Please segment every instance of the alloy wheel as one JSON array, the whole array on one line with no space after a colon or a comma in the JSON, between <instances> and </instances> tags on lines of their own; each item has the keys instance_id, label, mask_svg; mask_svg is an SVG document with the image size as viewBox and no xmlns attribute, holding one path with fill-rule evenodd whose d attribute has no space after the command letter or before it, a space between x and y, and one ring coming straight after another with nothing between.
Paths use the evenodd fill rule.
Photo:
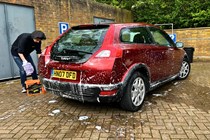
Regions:
<instances>
[{"instance_id":1,"label":"alloy wheel","mask_svg":"<svg viewBox=\"0 0 210 140\"><path fill-rule=\"evenodd\" d=\"M189 63L185 61L184 62L183 60L182 65L179 75L180 78L183 79L188 76L188 74L190 70Z\"/></svg>"},{"instance_id":2,"label":"alloy wheel","mask_svg":"<svg viewBox=\"0 0 210 140\"><path fill-rule=\"evenodd\" d=\"M137 106L141 105L144 99L145 94L146 90L144 81L141 77L137 77L133 82L131 90L131 98L134 105Z\"/></svg>"}]
</instances>

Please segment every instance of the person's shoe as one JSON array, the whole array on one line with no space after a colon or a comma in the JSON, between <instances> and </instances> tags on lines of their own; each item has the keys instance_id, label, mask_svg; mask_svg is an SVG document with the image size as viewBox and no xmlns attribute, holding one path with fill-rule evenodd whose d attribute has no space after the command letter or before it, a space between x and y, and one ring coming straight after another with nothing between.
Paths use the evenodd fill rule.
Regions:
<instances>
[{"instance_id":1,"label":"person's shoe","mask_svg":"<svg viewBox=\"0 0 210 140\"><path fill-rule=\"evenodd\" d=\"M25 87L22 87L22 93L26 93L26 91Z\"/></svg>"}]
</instances>

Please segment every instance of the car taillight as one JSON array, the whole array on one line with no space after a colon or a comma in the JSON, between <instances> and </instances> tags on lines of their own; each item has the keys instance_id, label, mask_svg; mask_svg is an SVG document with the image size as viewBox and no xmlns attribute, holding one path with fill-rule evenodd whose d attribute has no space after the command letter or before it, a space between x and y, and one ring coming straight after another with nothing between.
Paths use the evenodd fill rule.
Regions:
<instances>
[{"instance_id":1,"label":"car taillight","mask_svg":"<svg viewBox=\"0 0 210 140\"><path fill-rule=\"evenodd\" d=\"M49 63L50 59L50 51L51 47L46 47L44 51L42 53L43 57L44 55L45 62L45 66Z\"/></svg>"},{"instance_id":2,"label":"car taillight","mask_svg":"<svg viewBox=\"0 0 210 140\"><path fill-rule=\"evenodd\" d=\"M109 50L103 50L97 54L96 57L101 58L106 58L111 56L111 51ZM112 56L116 57L120 58L118 57L122 57L123 53L124 52L120 49L116 49L114 52L116 53L112 53Z\"/></svg>"},{"instance_id":3,"label":"car taillight","mask_svg":"<svg viewBox=\"0 0 210 140\"><path fill-rule=\"evenodd\" d=\"M45 55L45 67L50 61L50 55Z\"/></svg>"},{"instance_id":4,"label":"car taillight","mask_svg":"<svg viewBox=\"0 0 210 140\"><path fill-rule=\"evenodd\" d=\"M95 56L98 57L110 57L111 51L109 50L104 50L100 52Z\"/></svg>"}]
</instances>

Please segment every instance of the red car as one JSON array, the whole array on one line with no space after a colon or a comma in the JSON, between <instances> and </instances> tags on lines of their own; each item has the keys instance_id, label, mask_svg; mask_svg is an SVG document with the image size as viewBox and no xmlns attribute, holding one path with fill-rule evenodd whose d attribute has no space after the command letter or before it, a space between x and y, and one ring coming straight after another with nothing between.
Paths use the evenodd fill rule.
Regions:
<instances>
[{"instance_id":1,"label":"red car","mask_svg":"<svg viewBox=\"0 0 210 140\"><path fill-rule=\"evenodd\" d=\"M162 84L172 80L176 78L181 79L187 78L190 72L190 63L186 53L182 48L184 43L179 42L175 44L168 35L168 34L153 25L142 23L126 23L124 24L109 24L97 25L95 24L74 26L55 40L52 44L48 46L42 54L39 60L39 75L42 83L47 92L63 97L81 101L98 102L118 102L123 109L131 111L138 111L143 104L146 93Z\"/></svg>"}]
</instances>

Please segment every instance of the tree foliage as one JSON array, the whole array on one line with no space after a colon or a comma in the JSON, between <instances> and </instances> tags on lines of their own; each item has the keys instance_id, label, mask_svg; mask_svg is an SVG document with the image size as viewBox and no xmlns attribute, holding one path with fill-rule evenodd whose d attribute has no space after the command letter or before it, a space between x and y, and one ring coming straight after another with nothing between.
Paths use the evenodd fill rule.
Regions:
<instances>
[{"instance_id":1,"label":"tree foliage","mask_svg":"<svg viewBox=\"0 0 210 140\"><path fill-rule=\"evenodd\" d=\"M209 27L210 25L210 0L190 0L192 1L186 0L95 0L95 1L112 5L119 8L124 8L132 11L132 12L134 16L134 21L137 22L145 22L153 24L172 23L174 24L174 28L179 28L200 27Z\"/></svg>"},{"instance_id":2,"label":"tree foliage","mask_svg":"<svg viewBox=\"0 0 210 140\"><path fill-rule=\"evenodd\" d=\"M126 9L131 10L131 7L135 4L137 0L93 0L101 3L103 3L108 4L114 6L118 8L122 8Z\"/></svg>"}]
</instances>

